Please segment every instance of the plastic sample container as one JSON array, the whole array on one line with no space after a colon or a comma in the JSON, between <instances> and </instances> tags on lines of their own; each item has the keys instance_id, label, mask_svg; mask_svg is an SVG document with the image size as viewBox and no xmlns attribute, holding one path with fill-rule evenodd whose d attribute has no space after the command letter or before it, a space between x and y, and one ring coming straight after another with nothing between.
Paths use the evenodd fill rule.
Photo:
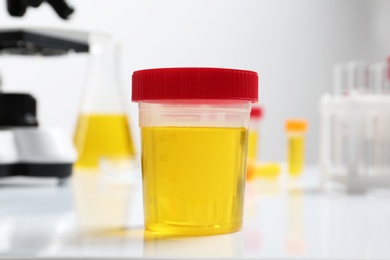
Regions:
<instances>
[{"instance_id":1,"label":"plastic sample container","mask_svg":"<svg viewBox=\"0 0 390 260\"><path fill-rule=\"evenodd\" d=\"M239 230L242 226L248 134L251 104L258 100L258 77L256 72L243 70L208 68L167 68L136 71L133 76L132 100L139 102L139 116L142 139L142 165L145 225L146 229L157 232L184 235L203 235L227 233Z\"/></svg>"},{"instance_id":2,"label":"plastic sample container","mask_svg":"<svg viewBox=\"0 0 390 260\"><path fill-rule=\"evenodd\" d=\"M307 122L304 120L296 119L286 120L286 126L285 124L286 129L288 142L287 146L288 152L287 157L288 155L288 171L291 176L298 176L302 172L304 163L304 135L307 129Z\"/></svg>"}]
</instances>

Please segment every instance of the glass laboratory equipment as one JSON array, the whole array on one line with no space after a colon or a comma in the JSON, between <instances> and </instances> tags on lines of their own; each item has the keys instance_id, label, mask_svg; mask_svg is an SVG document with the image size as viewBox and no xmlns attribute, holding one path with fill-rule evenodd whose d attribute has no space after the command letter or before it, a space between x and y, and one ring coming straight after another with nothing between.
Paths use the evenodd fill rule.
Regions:
<instances>
[{"instance_id":1,"label":"glass laboratory equipment","mask_svg":"<svg viewBox=\"0 0 390 260\"><path fill-rule=\"evenodd\" d=\"M351 61L346 64L347 68L347 85L349 92L349 94L366 94L370 93L369 80L369 66L367 62L363 60L359 60L357 61Z\"/></svg>"},{"instance_id":2,"label":"glass laboratory equipment","mask_svg":"<svg viewBox=\"0 0 390 260\"><path fill-rule=\"evenodd\" d=\"M389 67L389 63L379 62L381 63L376 63L371 65L370 68L370 85L372 90L372 94L376 94L381 95L383 94L386 95L390 94L390 83L389 79L390 75Z\"/></svg>"},{"instance_id":3,"label":"glass laboratory equipment","mask_svg":"<svg viewBox=\"0 0 390 260\"><path fill-rule=\"evenodd\" d=\"M347 78L348 73L347 72L347 66L344 62L339 64L335 65L333 69L333 91L334 95L340 95L340 96L349 94L350 90L348 89Z\"/></svg>"},{"instance_id":4,"label":"glass laboratory equipment","mask_svg":"<svg viewBox=\"0 0 390 260\"><path fill-rule=\"evenodd\" d=\"M334 66L333 73L333 91L334 95L342 96L346 96L356 94L367 94L372 92L372 89L370 89L370 79L369 74L370 68L369 64L363 60L358 60L354 61L350 61L345 63L341 63Z\"/></svg>"},{"instance_id":5,"label":"glass laboratory equipment","mask_svg":"<svg viewBox=\"0 0 390 260\"><path fill-rule=\"evenodd\" d=\"M341 190L351 192L362 192L374 189L388 189L390 185L390 137L389 132L390 122L389 69L389 65L385 62L373 64L349 62L349 81L341 84L349 84L349 88L355 90L348 95L324 94L320 101L321 127L321 166L323 174L323 187L328 190ZM335 74L336 80L341 74ZM345 87L341 85L335 89Z\"/></svg>"},{"instance_id":6,"label":"glass laboratory equipment","mask_svg":"<svg viewBox=\"0 0 390 260\"><path fill-rule=\"evenodd\" d=\"M250 115L250 123L248 139L248 156L247 169L246 180L250 180L254 179L255 175L255 169L257 165L258 153L258 147L260 132L260 127L261 119L263 115L263 110L261 106L255 103L252 107Z\"/></svg>"},{"instance_id":7,"label":"glass laboratory equipment","mask_svg":"<svg viewBox=\"0 0 390 260\"><path fill-rule=\"evenodd\" d=\"M242 70L209 68L166 68L135 71L133 75L132 99L139 103L140 123L142 139L142 164L145 226L147 230L170 234L191 235L206 235L228 233L240 230L243 222L243 206L247 152L248 131L251 103L258 100L258 77L256 72Z\"/></svg>"},{"instance_id":8,"label":"glass laboratory equipment","mask_svg":"<svg viewBox=\"0 0 390 260\"><path fill-rule=\"evenodd\" d=\"M92 34L91 37L89 73L87 79L87 84L75 134L74 142L80 157L74 166L79 169L97 169L102 161L113 161L119 162L123 159L129 159L135 155L134 145L132 141L124 100L119 77L119 49L114 42L109 36L101 34Z\"/></svg>"},{"instance_id":9,"label":"glass laboratory equipment","mask_svg":"<svg viewBox=\"0 0 390 260\"><path fill-rule=\"evenodd\" d=\"M285 125L287 136L287 151L288 171L291 176L298 176L302 172L304 164L304 151L305 147L304 136L307 129L307 121L300 119L291 119L287 120Z\"/></svg>"},{"instance_id":10,"label":"glass laboratory equipment","mask_svg":"<svg viewBox=\"0 0 390 260\"><path fill-rule=\"evenodd\" d=\"M248 147L248 160L256 160L258 157L258 147L260 135L260 125L263 114L263 108L259 105L253 105L251 110L250 117L250 126L249 130Z\"/></svg>"}]
</instances>

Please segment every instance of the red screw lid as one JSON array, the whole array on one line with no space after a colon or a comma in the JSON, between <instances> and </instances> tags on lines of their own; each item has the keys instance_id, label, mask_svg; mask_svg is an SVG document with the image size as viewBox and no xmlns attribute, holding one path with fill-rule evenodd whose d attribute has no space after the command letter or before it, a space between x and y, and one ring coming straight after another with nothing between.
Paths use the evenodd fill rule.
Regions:
<instances>
[{"instance_id":1,"label":"red screw lid","mask_svg":"<svg viewBox=\"0 0 390 260\"><path fill-rule=\"evenodd\" d=\"M258 76L256 72L244 70L217 68L159 68L157 69L150 69L135 71L132 76L132 101L155 100L190 99L223 99L246 100L253 102L258 101Z\"/></svg>"}]
</instances>

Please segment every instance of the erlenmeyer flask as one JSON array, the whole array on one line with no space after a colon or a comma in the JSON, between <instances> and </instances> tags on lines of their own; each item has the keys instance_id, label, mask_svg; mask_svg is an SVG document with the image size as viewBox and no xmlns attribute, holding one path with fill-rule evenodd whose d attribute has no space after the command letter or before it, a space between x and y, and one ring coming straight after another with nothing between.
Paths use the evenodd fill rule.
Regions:
<instances>
[{"instance_id":1,"label":"erlenmeyer flask","mask_svg":"<svg viewBox=\"0 0 390 260\"><path fill-rule=\"evenodd\" d=\"M90 62L86 88L74 140L78 153L79 158L74 167L79 168L97 169L101 160L129 158L135 155L134 145L132 140L127 116L125 110L125 105L119 77L119 47L107 36L99 34L92 34L90 44Z\"/></svg>"}]
</instances>

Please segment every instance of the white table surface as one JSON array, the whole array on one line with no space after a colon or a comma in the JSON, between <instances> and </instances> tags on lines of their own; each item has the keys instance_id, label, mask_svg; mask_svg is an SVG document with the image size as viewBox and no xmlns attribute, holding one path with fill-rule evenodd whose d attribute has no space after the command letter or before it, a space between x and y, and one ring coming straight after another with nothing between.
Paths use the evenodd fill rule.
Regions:
<instances>
[{"instance_id":1,"label":"white table surface","mask_svg":"<svg viewBox=\"0 0 390 260\"><path fill-rule=\"evenodd\" d=\"M27 181L23 179L0 180L0 258L14 257L19 258L111 258L141 259L146 258L191 258L288 259L292 258L297 259L390 259L390 196L374 194L324 194L319 188L319 173L317 167L307 167L301 179L291 183L282 178L279 182L253 181L247 183L244 228L239 232L225 235L193 237L160 236L143 231L141 178L136 174L130 183L122 184L103 177L77 175L69 184L62 187L56 186L53 181Z\"/></svg>"}]
</instances>

